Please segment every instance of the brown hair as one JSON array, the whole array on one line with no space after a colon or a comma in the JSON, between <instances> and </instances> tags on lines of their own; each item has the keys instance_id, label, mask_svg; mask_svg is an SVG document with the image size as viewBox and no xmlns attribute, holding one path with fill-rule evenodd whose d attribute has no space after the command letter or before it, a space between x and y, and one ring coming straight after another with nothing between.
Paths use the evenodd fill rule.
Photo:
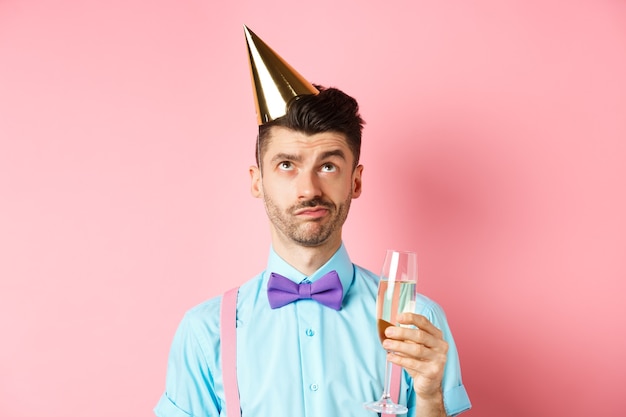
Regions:
<instances>
[{"instance_id":1,"label":"brown hair","mask_svg":"<svg viewBox=\"0 0 626 417\"><path fill-rule=\"evenodd\" d=\"M287 114L260 126L256 152L256 161L259 166L261 156L265 151L272 127L277 126L283 127L310 135L330 131L344 134L354 157L354 168L358 165L360 155L362 128L365 123L359 113L359 107L357 101L340 90L335 88L327 88L315 85L320 92L315 95L302 95L294 97L287 105Z\"/></svg>"}]
</instances>

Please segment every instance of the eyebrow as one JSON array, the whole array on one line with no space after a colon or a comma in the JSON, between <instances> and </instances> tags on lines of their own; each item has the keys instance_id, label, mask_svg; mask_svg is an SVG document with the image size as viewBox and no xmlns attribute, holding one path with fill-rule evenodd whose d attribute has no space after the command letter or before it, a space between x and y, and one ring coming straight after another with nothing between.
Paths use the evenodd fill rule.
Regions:
<instances>
[{"instance_id":1,"label":"eyebrow","mask_svg":"<svg viewBox=\"0 0 626 417\"><path fill-rule=\"evenodd\" d=\"M275 155L271 160L272 163L283 161L288 161L301 162L303 158L301 155L286 153L282 152ZM340 149L333 150L327 151L321 154L319 158L323 160L332 157L338 157L346 161L346 157L344 151Z\"/></svg>"},{"instance_id":2,"label":"eyebrow","mask_svg":"<svg viewBox=\"0 0 626 417\"><path fill-rule=\"evenodd\" d=\"M326 159L335 156L340 158L346 161L346 157L344 152L340 149L336 149L336 150L327 151L325 152L321 155L321 159Z\"/></svg>"},{"instance_id":3,"label":"eyebrow","mask_svg":"<svg viewBox=\"0 0 626 417\"><path fill-rule=\"evenodd\" d=\"M270 162L273 163L287 160L290 161L300 162L302 159L302 157L298 155L281 152L277 154L272 158Z\"/></svg>"}]
</instances>

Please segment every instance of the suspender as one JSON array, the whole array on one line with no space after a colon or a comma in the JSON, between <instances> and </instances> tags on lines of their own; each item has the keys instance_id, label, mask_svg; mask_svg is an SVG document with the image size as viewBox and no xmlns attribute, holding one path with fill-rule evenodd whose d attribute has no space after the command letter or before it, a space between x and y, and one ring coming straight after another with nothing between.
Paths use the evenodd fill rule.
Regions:
<instances>
[{"instance_id":1,"label":"suspender","mask_svg":"<svg viewBox=\"0 0 626 417\"><path fill-rule=\"evenodd\" d=\"M220 322L221 351L223 383L224 387L227 417L240 417L241 415L237 378L236 355L236 314L238 286L226 292L223 296L221 307Z\"/></svg>"},{"instance_id":2,"label":"suspender","mask_svg":"<svg viewBox=\"0 0 626 417\"><path fill-rule=\"evenodd\" d=\"M402 368L396 364L392 364L391 378L390 391L390 395L394 402L398 404L401 381ZM386 414L382 414L382 417L395 417L394 415Z\"/></svg>"},{"instance_id":3,"label":"suspender","mask_svg":"<svg viewBox=\"0 0 626 417\"><path fill-rule=\"evenodd\" d=\"M226 407L226 413L227 417L241 417L241 411L239 397L237 378L236 355L237 351L236 344L236 317L237 297L239 288L237 287L228 291L223 295L220 316L220 326L222 370ZM401 380L402 369L398 365L393 365L391 387L390 393L395 402L398 402ZM382 417L392 417L392 415L383 414Z\"/></svg>"}]
</instances>

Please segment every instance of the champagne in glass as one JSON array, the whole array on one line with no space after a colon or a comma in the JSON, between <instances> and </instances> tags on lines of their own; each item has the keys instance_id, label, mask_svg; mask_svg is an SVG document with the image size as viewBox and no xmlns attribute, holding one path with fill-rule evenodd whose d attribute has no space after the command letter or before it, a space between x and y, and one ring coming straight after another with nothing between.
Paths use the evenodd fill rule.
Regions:
<instances>
[{"instance_id":1,"label":"champagne in glass","mask_svg":"<svg viewBox=\"0 0 626 417\"><path fill-rule=\"evenodd\" d=\"M377 324L379 336L381 343L385 338L384 332L387 327L397 325L397 315L404 312L414 312L415 308L417 280L417 265L416 254L412 252L403 252L388 250L385 259L379 283L377 302ZM394 403L390 393L390 387L392 364L387 361L386 366L384 387L382 396L378 401L366 403L365 407L373 411L385 414L403 414L409 412L406 406Z\"/></svg>"}]
</instances>

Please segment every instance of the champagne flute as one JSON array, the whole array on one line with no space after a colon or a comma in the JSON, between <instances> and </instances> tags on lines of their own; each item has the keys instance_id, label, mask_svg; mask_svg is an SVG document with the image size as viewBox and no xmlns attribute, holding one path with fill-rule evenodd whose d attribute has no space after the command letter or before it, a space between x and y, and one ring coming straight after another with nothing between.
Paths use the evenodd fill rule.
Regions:
<instances>
[{"instance_id":1,"label":"champagne flute","mask_svg":"<svg viewBox=\"0 0 626 417\"><path fill-rule=\"evenodd\" d=\"M376 307L377 311L377 324L379 336L381 343L386 338L384 334L386 328L397 324L397 315L404 312L414 312L415 308L417 280L417 255L413 252L406 252L391 250L387 250L379 283ZM403 414L409 412L406 406L394 403L390 393L392 363L387 360L386 364L384 388L382 396L378 401L370 402L363 404L367 409L384 414Z\"/></svg>"}]
</instances>

